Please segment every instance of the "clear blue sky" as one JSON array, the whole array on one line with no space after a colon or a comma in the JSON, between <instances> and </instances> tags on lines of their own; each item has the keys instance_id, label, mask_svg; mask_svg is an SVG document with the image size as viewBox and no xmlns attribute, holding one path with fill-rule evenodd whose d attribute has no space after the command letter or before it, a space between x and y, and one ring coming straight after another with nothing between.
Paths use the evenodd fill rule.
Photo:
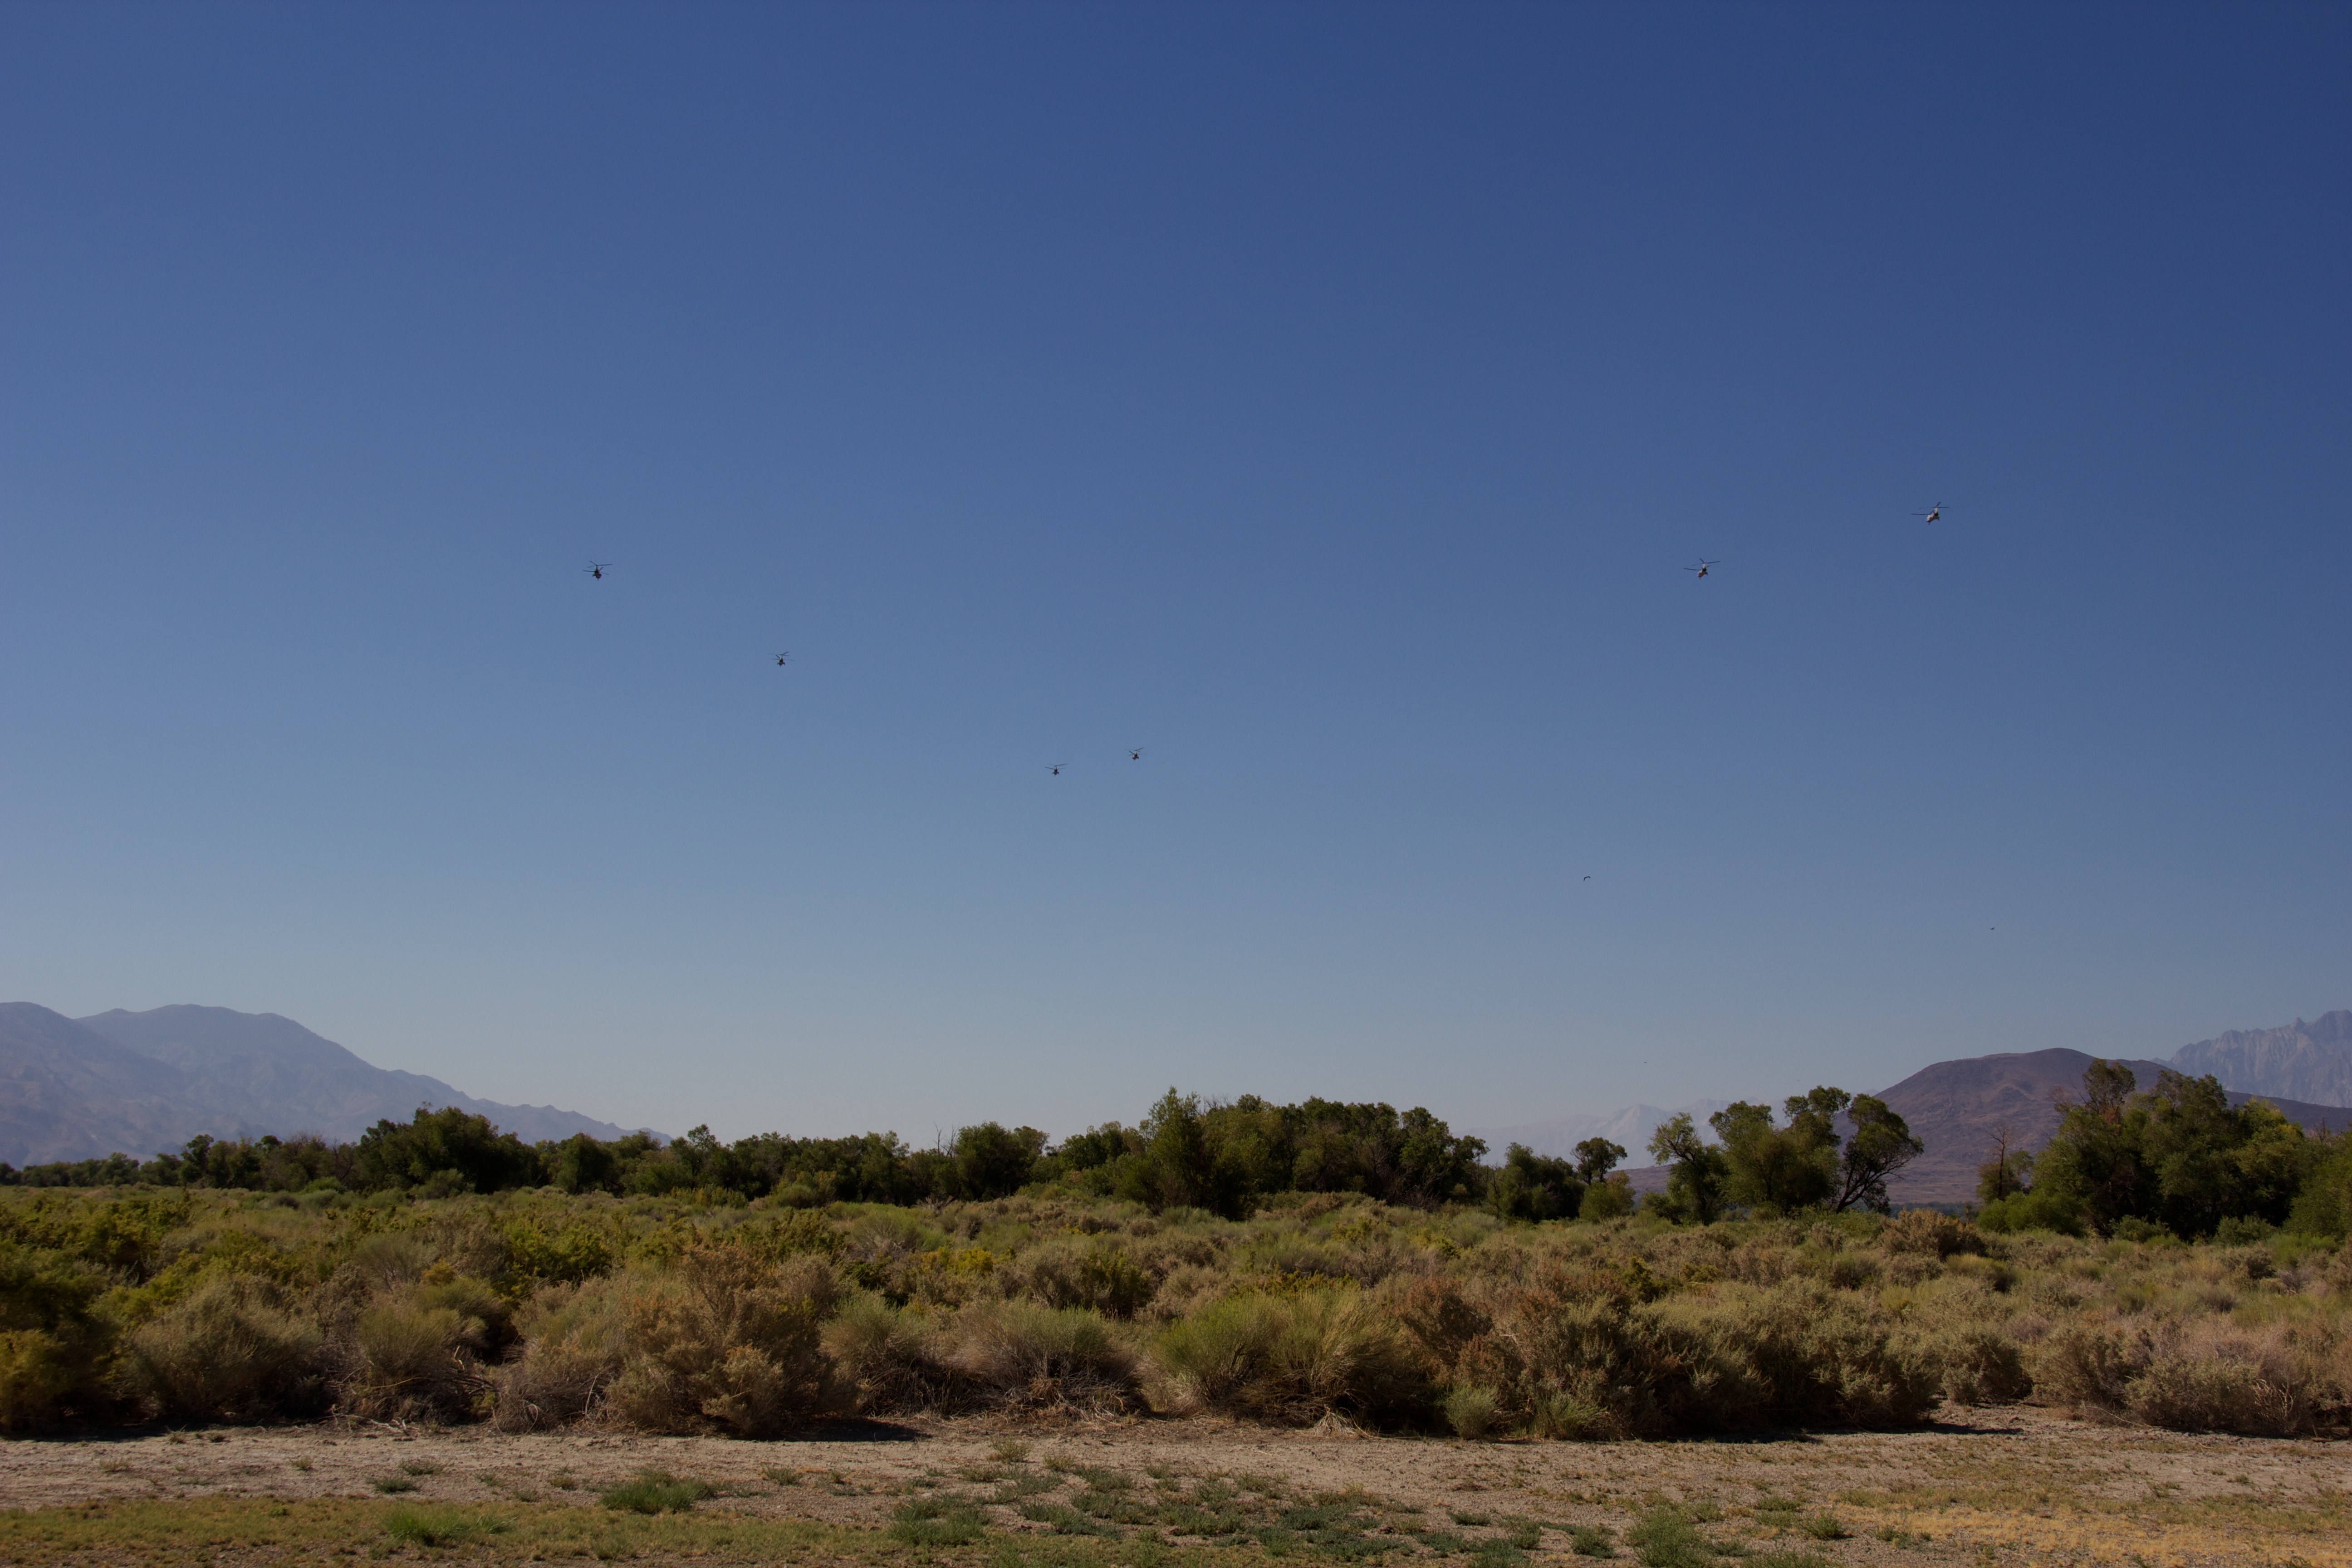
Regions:
<instances>
[{"instance_id":1,"label":"clear blue sky","mask_svg":"<svg viewBox=\"0 0 2352 1568\"><path fill-rule=\"evenodd\" d=\"M1160 1088L1422 1102L1461 1124L1895 1079L1939 1057L2060 1046L2137 1054L2351 1004L2352 12L2339 6L68 5L0 13L0 994L77 1013L190 1001L287 1013L362 1053L486 1096L728 1134L1133 1119Z\"/></svg>"}]
</instances>

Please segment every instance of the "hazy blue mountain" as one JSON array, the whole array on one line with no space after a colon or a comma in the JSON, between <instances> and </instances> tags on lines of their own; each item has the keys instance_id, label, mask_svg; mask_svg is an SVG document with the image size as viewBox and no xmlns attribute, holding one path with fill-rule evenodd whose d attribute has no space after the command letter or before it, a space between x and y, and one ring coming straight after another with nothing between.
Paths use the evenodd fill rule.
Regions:
<instances>
[{"instance_id":1,"label":"hazy blue mountain","mask_svg":"<svg viewBox=\"0 0 2352 1568\"><path fill-rule=\"evenodd\" d=\"M2234 1031L2183 1047L2171 1058L2173 1067L2192 1076L2210 1074L2233 1089L2327 1105L2352 1105L2352 1010L2336 1010L2308 1023L2299 1018L2288 1026L2263 1030Z\"/></svg>"},{"instance_id":2,"label":"hazy blue mountain","mask_svg":"<svg viewBox=\"0 0 2352 1568\"><path fill-rule=\"evenodd\" d=\"M14 1164L100 1156L119 1149L152 1152L184 1141L182 1097L186 1089L185 1074L132 1052L60 1015L31 1003L0 1004L0 1160Z\"/></svg>"},{"instance_id":3,"label":"hazy blue mountain","mask_svg":"<svg viewBox=\"0 0 2352 1568\"><path fill-rule=\"evenodd\" d=\"M549 1106L515 1106L478 1100L432 1077L375 1068L341 1047L278 1015L246 1015L225 1008L173 1005L136 1014L117 1010L78 1021L29 1003L0 1004L0 1160L13 1164L95 1157L121 1151L144 1159L202 1132L222 1137L316 1132L334 1141L351 1141L379 1120L407 1121L420 1105L459 1107L533 1142L584 1131L604 1139L621 1136L622 1127Z\"/></svg>"}]
</instances>

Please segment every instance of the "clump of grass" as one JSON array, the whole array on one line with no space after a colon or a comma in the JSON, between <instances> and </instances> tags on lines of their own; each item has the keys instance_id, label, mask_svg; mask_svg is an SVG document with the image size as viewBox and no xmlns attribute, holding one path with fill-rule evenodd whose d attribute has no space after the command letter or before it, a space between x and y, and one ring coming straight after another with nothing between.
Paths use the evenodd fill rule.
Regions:
<instances>
[{"instance_id":1,"label":"clump of grass","mask_svg":"<svg viewBox=\"0 0 2352 1568\"><path fill-rule=\"evenodd\" d=\"M1660 1507L1648 1511L1627 1534L1626 1539L1645 1568L1709 1568L1717 1553L1681 1509Z\"/></svg>"},{"instance_id":2,"label":"clump of grass","mask_svg":"<svg viewBox=\"0 0 2352 1568\"><path fill-rule=\"evenodd\" d=\"M1015 1474L1003 1478L987 1500L992 1503L1007 1504L1051 1491L1060 1484L1058 1478L1032 1472L1025 1474Z\"/></svg>"},{"instance_id":3,"label":"clump of grass","mask_svg":"<svg viewBox=\"0 0 2352 1568\"><path fill-rule=\"evenodd\" d=\"M979 1510L971 1504L945 1499L925 1498L908 1501L894 1512L890 1534L910 1544L932 1546L968 1544L980 1539L986 1529Z\"/></svg>"},{"instance_id":4,"label":"clump of grass","mask_svg":"<svg viewBox=\"0 0 2352 1568\"><path fill-rule=\"evenodd\" d=\"M398 1467L402 1473L413 1477L422 1477L437 1475L443 1472L443 1466L436 1461L418 1459L403 1460Z\"/></svg>"},{"instance_id":5,"label":"clump of grass","mask_svg":"<svg viewBox=\"0 0 2352 1568\"><path fill-rule=\"evenodd\" d=\"M766 1468L760 1472L764 1479L778 1486L792 1487L798 1485L800 1473L794 1469L778 1467Z\"/></svg>"},{"instance_id":6,"label":"clump of grass","mask_svg":"<svg viewBox=\"0 0 2352 1568\"><path fill-rule=\"evenodd\" d=\"M1592 1558L1611 1558L1616 1554L1613 1541L1613 1532L1604 1527L1591 1526L1574 1526L1568 1531L1570 1549L1575 1555Z\"/></svg>"},{"instance_id":7,"label":"clump of grass","mask_svg":"<svg viewBox=\"0 0 2352 1568\"><path fill-rule=\"evenodd\" d=\"M1466 1441L1476 1441L1485 1437L1494 1426L1497 1415L1498 1400L1495 1390L1487 1386L1471 1385L1454 1388L1447 1395L1443 1408L1445 1420L1457 1437Z\"/></svg>"},{"instance_id":8,"label":"clump of grass","mask_svg":"<svg viewBox=\"0 0 2352 1568\"><path fill-rule=\"evenodd\" d=\"M997 1442L991 1447L991 1457L1001 1463L1014 1464L1026 1462L1032 1450L1032 1446L1026 1439L1008 1438Z\"/></svg>"},{"instance_id":9,"label":"clump of grass","mask_svg":"<svg viewBox=\"0 0 2352 1568\"><path fill-rule=\"evenodd\" d=\"M299 1472L309 1473L314 1469L314 1463L311 1459L305 1458L297 1458L289 1462L290 1468Z\"/></svg>"},{"instance_id":10,"label":"clump of grass","mask_svg":"<svg viewBox=\"0 0 2352 1568\"><path fill-rule=\"evenodd\" d=\"M1491 1522L1491 1516L1457 1509L1450 1510L1449 1517L1457 1525L1471 1527L1484 1527Z\"/></svg>"},{"instance_id":11,"label":"clump of grass","mask_svg":"<svg viewBox=\"0 0 2352 1568\"><path fill-rule=\"evenodd\" d=\"M1113 1527L1099 1522L1066 1505L1041 1503L1016 1504L1015 1510L1024 1520L1047 1526L1057 1533L1076 1535L1115 1536L1120 1532Z\"/></svg>"},{"instance_id":12,"label":"clump of grass","mask_svg":"<svg viewBox=\"0 0 2352 1568\"><path fill-rule=\"evenodd\" d=\"M1748 1568L1829 1568L1828 1560L1817 1552L1759 1552L1748 1559Z\"/></svg>"},{"instance_id":13,"label":"clump of grass","mask_svg":"<svg viewBox=\"0 0 2352 1568\"><path fill-rule=\"evenodd\" d=\"M504 1520L452 1508L403 1508L394 1510L385 1520L384 1531L394 1541L404 1544L436 1548L461 1545L512 1528Z\"/></svg>"},{"instance_id":14,"label":"clump of grass","mask_svg":"<svg viewBox=\"0 0 2352 1568\"><path fill-rule=\"evenodd\" d=\"M1542 1527L1538 1521L1526 1520L1507 1521L1507 1532L1504 1538L1514 1547L1523 1551L1535 1551L1540 1544Z\"/></svg>"},{"instance_id":15,"label":"clump of grass","mask_svg":"<svg viewBox=\"0 0 2352 1568\"><path fill-rule=\"evenodd\" d=\"M706 1482L691 1479L681 1479L663 1471L647 1469L630 1480L609 1489L600 1495L599 1501L606 1509L646 1514L689 1511L697 1502L714 1494L715 1489Z\"/></svg>"},{"instance_id":16,"label":"clump of grass","mask_svg":"<svg viewBox=\"0 0 2352 1568\"><path fill-rule=\"evenodd\" d=\"M1808 1516L1794 1526L1800 1533L1817 1541L1832 1541L1846 1539L1850 1533L1834 1514L1825 1510Z\"/></svg>"},{"instance_id":17,"label":"clump of grass","mask_svg":"<svg viewBox=\"0 0 2352 1568\"><path fill-rule=\"evenodd\" d=\"M374 1479L370 1484L377 1492L386 1494L397 1494L413 1492L418 1489L418 1482L411 1477L396 1474Z\"/></svg>"},{"instance_id":18,"label":"clump of grass","mask_svg":"<svg viewBox=\"0 0 2352 1568\"><path fill-rule=\"evenodd\" d=\"M558 1470L549 1478L550 1484L560 1490L572 1490L578 1489L579 1483L576 1478L567 1470Z\"/></svg>"}]
</instances>

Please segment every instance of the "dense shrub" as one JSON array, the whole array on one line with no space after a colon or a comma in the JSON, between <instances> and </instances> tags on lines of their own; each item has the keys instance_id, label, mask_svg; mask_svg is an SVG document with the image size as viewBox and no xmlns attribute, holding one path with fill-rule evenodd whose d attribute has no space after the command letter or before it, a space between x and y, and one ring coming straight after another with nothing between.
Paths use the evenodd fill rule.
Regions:
<instances>
[{"instance_id":1,"label":"dense shrub","mask_svg":"<svg viewBox=\"0 0 2352 1568\"><path fill-rule=\"evenodd\" d=\"M1306 1289L1281 1295L1253 1291L1232 1296L1168 1327L1153 1347L1173 1404L1286 1424L1308 1424L1334 1412L1378 1424L1425 1422L1436 1401L1427 1366L1392 1317L1359 1290L1343 1287Z\"/></svg>"},{"instance_id":2,"label":"dense shrub","mask_svg":"<svg viewBox=\"0 0 2352 1568\"><path fill-rule=\"evenodd\" d=\"M104 1376L113 1348L113 1326L97 1309L109 1283L105 1275L84 1258L58 1249L0 1241L0 1432L23 1434L106 1416L115 1404ZM40 1227L18 1215L17 1235L44 1235ZM60 1227L44 1237L68 1241L70 1234Z\"/></svg>"},{"instance_id":3,"label":"dense shrub","mask_svg":"<svg viewBox=\"0 0 2352 1568\"><path fill-rule=\"evenodd\" d=\"M2323 1234L2239 1217L2192 1246L2158 1223L2126 1215L2109 1240L1990 1230L1932 1213L1734 1218L1708 1226L1507 1220L1485 1205L1405 1208L1348 1191L1262 1195L1250 1220L1073 1194L1066 1186L912 1208L860 1203L803 1208L702 1187L667 1194L248 1194L193 1189L126 1193L0 1192L0 1423L12 1433L162 1414L176 1420L291 1415L331 1399L350 1415L539 1428L585 1421L681 1432L772 1433L835 1411L1219 1411L1247 1418L1570 1438L1916 1420L1937 1397L1963 1405L2032 1398L2116 1419L2252 1433L2336 1431L2351 1415L2345 1347L2352 1260Z\"/></svg>"},{"instance_id":4,"label":"dense shrub","mask_svg":"<svg viewBox=\"0 0 2352 1568\"><path fill-rule=\"evenodd\" d=\"M2053 1331L2038 1348L2032 1365L2038 1392L2047 1399L2179 1429L2221 1431L2259 1436L2294 1436L2341 1426L2352 1413L2352 1360L2341 1331L2331 1325L2241 1327L2223 1321L2159 1321L2150 1324L2077 1323Z\"/></svg>"},{"instance_id":5,"label":"dense shrub","mask_svg":"<svg viewBox=\"0 0 2352 1568\"><path fill-rule=\"evenodd\" d=\"M285 1289L267 1279L237 1275L215 1275L128 1336L123 1378L129 1389L154 1413L172 1419L246 1421L311 1412L322 1402L321 1333L315 1321L290 1309Z\"/></svg>"},{"instance_id":6,"label":"dense shrub","mask_svg":"<svg viewBox=\"0 0 2352 1568\"><path fill-rule=\"evenodd\" d=\"M840 1409L845 1403L820 1344L821 1324L834 1304L831 1271L812 1258L778 1266L747 1247L694 1244L684 1250L674 1276L644 1284L630 1300L626 1328L627 1360L610 1391L611 1410L620 1420L656 1432L720 1431L745 1437L774 1436L796 1422Z\"/></svg>"},{"instance_id":7,"label":"dense shrub","mask_svg":"<svg viewBox=\"0 0 2352 1568\"><path fill-rule=\"evenodd\" d=\"M827 1348L857 1389L862 1407L879 1411L953 1413L985 1408L1113 1410L1132 1407L1140 1385L1140 1357L1106 1319L1090 1310L1011 1300L983 1301L946 1315L903 1310L871 1296L847 1304L827 1331Z\"/></svg>"},{"instance_id":8,"label":"dense shrub","mask_svg":"<svg viewBox=\"0 0 2352 1568\"><path fill-rule=\"evenodd\" d=\"M415 1290L404 1290L364 1308L331 1348L337 1366L334 1384L339 1407L351 1414L379 1419L451 1420L473 1415L489 1394L489 1384L476 1352L482 1340L482 1326L450 1306L434 1304Z\"/></svg>"},{"instance_id":9,"label":"dense shrub","mask_svg":"<svg viewBox=\"0 0 2352 1568\"><path fill-rule=\"evenodd\" d=\"M627 1286L618 1281L601 1281L542 1289L527 1305L516 1324L523 1340L520 1356L497 1371L493 1419L500 1429L517 1432L569 1425L593 1415L625 1363L627 1351Z\"/></svg>"}]
</instances>

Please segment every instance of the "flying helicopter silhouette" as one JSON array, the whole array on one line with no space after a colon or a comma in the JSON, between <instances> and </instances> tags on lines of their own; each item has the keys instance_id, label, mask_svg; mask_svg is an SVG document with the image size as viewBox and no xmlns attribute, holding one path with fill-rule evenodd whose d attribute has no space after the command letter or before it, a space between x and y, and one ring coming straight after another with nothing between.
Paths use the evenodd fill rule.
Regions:
<instances>
[{"instance_id":1,"label":"flying helicopter silhouette","mask_svg":"<svg viewBox=\"0 0 2352 1568\"><path fill-rule=\"evenodd\" d=\"M591 561L590 566L583 569L593 578L601 580L604 574L604 569L613 563Z\"/></svg>"},{"instance_id":2,"label":"flying helicopter silhouette","mask_svg":"<svg viewBox=\"0 0 2352 1568\"><path fill-rule=\"evenodd\" d=\"M1049 773L1057 777L1066 764L1062 763L1049 764Z\"/></svg>"},{"instance_id":3,"label":"flying helicopter silhouette","mask_svg":"<svg viewBox=\"0 0 2352 1568\"><path fill-rule=\"evenodd\" d=\"M1131 748L1129 752L1130 760L1139 760L1144 752L1142 747Z\"/></svg>"},{"instance_id":4,"label":"flying helicopter silhouette","mask_svg":"<svg viewBox=\"0 0 2352 1568\"><path fill-rule=\"evenodd\" d=\"M788 660L789 653L780 653L776 656L775 664L780 667L785 666Z\"/></svg>"},{"instance_id":5,"label":"flying helicopter silhouette","mask_svg":"<svg viewBox=\"0 0 2352 1568\"><path fill-rule=\"evenodd\" d=\"M1940 517L1942 503L1938 502L1925 511L1916 511L1912 514L1922 518L1930 525Z\"/></svg>"},{"instance_id":6,"label":"flying helicopter silhouette","mask_svg":"<svg viewBox=\"0 0 2352 1568\"><path fill-rule=\"evenodd\" d=\"M1682 568L1687 572L1695 573L1697 578L1702 579L1708 575L1712 565L1720 563L1719 561L1702 558L1697 565Z\"/></svg>"}]
</instances>

